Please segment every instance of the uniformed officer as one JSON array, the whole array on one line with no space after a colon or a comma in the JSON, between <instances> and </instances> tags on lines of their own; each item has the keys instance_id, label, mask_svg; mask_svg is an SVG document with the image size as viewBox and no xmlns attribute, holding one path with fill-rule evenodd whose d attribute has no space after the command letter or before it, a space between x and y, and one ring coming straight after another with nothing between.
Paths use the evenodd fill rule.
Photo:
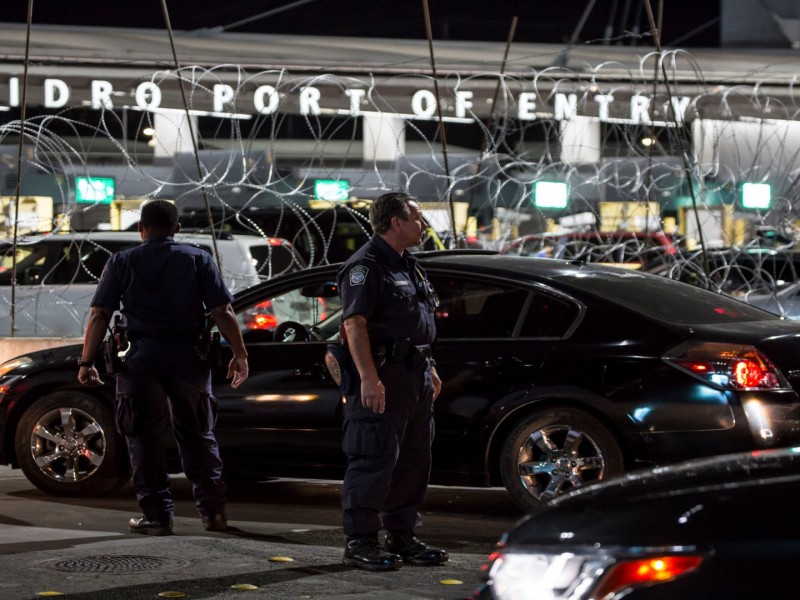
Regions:
<instances>
[{"instance_id":1,"label":"uniformed officer","mask_svg":"<svg viewBox=\"0 0 800 600\"><path fill-rule=\"evenodd\" d=\"M154 535L172 534L173 506L162 439L171 418L184 472L192 484L197 509L207 530L219 531L227 529L222 463L214 433L217 403L211 392L210 369L198 354L197 341L204 324L204 314L207 309L233 351L227 375L235 389L248 377L247 354L239 327L230 304L232 297L222 280L213 258L204 250L174 241L173 237L180 229L176 207L170 202L155 199L142 207L139 229L143 244L113 255L107 262L94 296L81 358L78 379L83 385L97 385L101 383L93 363L114 311L120 308L130 345L123 371L117 374L115 416L118 430L126 437L132 471L132 480L143 516L129 521L130 532Z\"/></svg>"},{"instance_id":2,"label":"uniformed officer","mask_svg":"<svg viewBox=\"0 0 800 600\"><path fill-rule=\"evenodd\" d=\"M395 570L404 564L437 565L449 560L446 551L426 545L416 537L413 529L421 524L420 508L423 503L430 473L433 432L433 403L442 386L431 357L430 345L435 339L434 311L437 300L424 272L406 248L420 245L425 226L419 208L413 197L400 193L389 193L378 197L370 208L370 219L375 235L346 262L338 273L345 331L350 354L357 370L356 385L346 396L342 446L348 461L342 489L343 523L347 539L343 563L370 570ZM379 544L378 530L386 529L385 548Z\"/></svg>"}]
</instances>

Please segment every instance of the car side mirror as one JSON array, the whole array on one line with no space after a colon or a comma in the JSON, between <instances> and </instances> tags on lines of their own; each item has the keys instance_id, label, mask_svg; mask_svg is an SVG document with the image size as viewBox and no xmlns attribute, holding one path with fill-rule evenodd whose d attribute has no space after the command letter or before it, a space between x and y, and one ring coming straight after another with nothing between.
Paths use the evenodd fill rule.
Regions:
<instances>
[{"instance_id":1,"label":"car side mirror","mask_svg":"<svg viewBox=\"0 0 800 600\"><path fill-rule=\"evenodd\" d=\"M22 285L36 285L40 283L41 279L42 272L42 268L37 266L38 267L30 267L24 270L22 280Z\"/></svg>"},{"instance_id":2,"label":"car side mirror","mask_svg":"<svg viewBox=\"0 0 800 600\"><path fill-rule=\"evenodd\" d=\"M319 284L311 285L303 287L300 292L302 296L311 298L315 297L328 298L334 298L338 297L338 285L334 282L327 282Z\"/></svg>"}]
</instances>

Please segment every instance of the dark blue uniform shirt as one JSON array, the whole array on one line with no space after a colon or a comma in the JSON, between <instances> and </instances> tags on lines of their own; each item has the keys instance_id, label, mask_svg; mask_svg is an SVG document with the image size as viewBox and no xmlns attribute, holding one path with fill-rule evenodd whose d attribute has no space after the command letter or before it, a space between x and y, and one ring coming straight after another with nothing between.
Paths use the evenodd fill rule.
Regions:
<instances>
[{"instance_id":1,"label":"dark blue uniform shirt","mask_svg":"<svg viewBox=\"0 0 800 600\"><path fill-rule=\"evenodd\" d=\"M416 345L431 344L436 337L433 304L425 299L425 273L412 255L406 251L401 256L379 236L374 235L369 242L360 248L339 270L337 278L343 305L343 320L355 314L366 317L369 336L373 342L388 342L405 339Z\"/></svg>"},{"instance_id":2,"label":"dark blue uniform shirt","mask_svg":"<svg viewBox=\"0 0 800 600\"><path fill-rule=\"evenodd\" d=\"M124 328L132 331L153 330L198 331L202 328L205 311L229 303L232 299L211 256L200 248L175 242L172 237L147 240L140 245L114 254L106 264L91 304L95 307L116 311L122 305L121 311L125 319Z\"/></svg>"}]
</instances>

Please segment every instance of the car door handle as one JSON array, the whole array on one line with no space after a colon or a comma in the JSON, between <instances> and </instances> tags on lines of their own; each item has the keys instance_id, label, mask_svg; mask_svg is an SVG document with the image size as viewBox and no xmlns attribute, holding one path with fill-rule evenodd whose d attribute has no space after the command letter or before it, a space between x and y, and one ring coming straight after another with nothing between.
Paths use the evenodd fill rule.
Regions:
<instances>
[{"instance_id":1,"label":"car door handle","mask_svg":"<svg viewBox=\"0 0 800 600\"><path fill-rule=\"evenodd\" d=\"M485 367L488 369L526 369L534 367L531 363L527 363L515 357L499 357L494 359L485 361Z\"/></svg>"},{"instance_id":2,"label":"car door handle","mask_svg":"<svg viewBox=\"0 0 800 600\"><path fill-rule=\"evenodd\" d=\"M295 370L295 376L305 378L314 378L322 380L329 380L331 379L326 367L323 364L315 363L309 367Z\"/></svg>"}]
</instances>

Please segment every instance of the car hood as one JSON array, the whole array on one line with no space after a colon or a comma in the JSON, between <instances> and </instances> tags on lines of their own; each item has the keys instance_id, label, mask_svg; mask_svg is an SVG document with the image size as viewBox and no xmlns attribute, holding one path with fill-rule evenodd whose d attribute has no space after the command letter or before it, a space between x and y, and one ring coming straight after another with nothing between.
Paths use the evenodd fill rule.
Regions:
<instances>
[{"instance_id":1,"label":"car hood","mask_svg":"<svg viewBox=\"0 0 800 600\"><path fill-rule=\"evenodd\" d=\"M580 489L555 500L544 509L522 520L504 539L507 547L549 546L566 550L577 546L585 548L702 546L723 542L733 543L759 539L796 539L800 530L793 499L800 491L800 448L737 454L687 462L626 475L617 479Z\"/></svg>"},{"instance_id":2,"label":"car hood","mask_svg":"<svg viewBox=\"0 0 800 600\"><path fill-rule=\"evenodd\" d=\"M47 369L51 368L55 365L61 364L75 367L77 377L77 368L76 361L80 358L82 351L82 344L72 344L68 345L25 353L24 355L32 359L32 362L19 368L24 369L28 372L34 372L40 369ZM98 369L102 370L102 365L98 364Z\"/></svg>"}]
</instances>

